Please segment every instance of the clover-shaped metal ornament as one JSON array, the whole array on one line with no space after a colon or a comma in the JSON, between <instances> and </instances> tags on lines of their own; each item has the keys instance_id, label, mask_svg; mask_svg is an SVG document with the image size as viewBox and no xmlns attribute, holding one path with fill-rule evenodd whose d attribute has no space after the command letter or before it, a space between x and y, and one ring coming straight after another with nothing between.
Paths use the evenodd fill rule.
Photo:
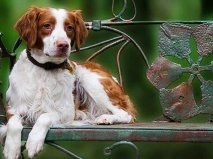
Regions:
<instances>
[{"instance_id":1,"label":"clover-shaped metal ornament","mask_svg":"<svg viewBox=\"0 0 213 159\"><path fill-rule=\"evenodd\" d=\"M204 78L202 74L205 71L209 71L212 75L213 71L213 61L204 66L202 62L204 57L212 58L213 50L213 23L206 23L194 26L195 25L190 25L175 23L163 23L161 27L159 34L159 42L158 47L159 51L159 55L154 61L148 70L147 76L150 81L160 92L160 100L162 107L164 116L170 119L175 121L179 121L190 118L201 113L213 114L213 81ZM196 76L201 83L201 91L202 95L201 100L198 105L196 102L195 97L193 93L193 87L192 82ZM174 88L170 88L172 83L180 78L182 74L188 73L191 76L184 82ZM191 58L192 51L190 48L190 43L193 37L195 43L196 41L198 58L196 61ZM169 56L175 57L180 61L186 59L189 66L186 67L182 67L181 64L178 64L169 60Z\"/></svg>"}]
</instances>

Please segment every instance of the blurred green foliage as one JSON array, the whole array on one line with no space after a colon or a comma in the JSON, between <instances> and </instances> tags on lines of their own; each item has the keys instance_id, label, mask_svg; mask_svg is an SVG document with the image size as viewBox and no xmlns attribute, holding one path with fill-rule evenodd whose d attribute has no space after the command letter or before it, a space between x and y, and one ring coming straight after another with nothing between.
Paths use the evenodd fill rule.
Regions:
<instances>
[{"instance_id":1,"label":"blurred green foliage","mask_svg":"<svg viewBox=\"0 0 213 159\"><path fill-rule=\"evenodd\" d=\"M10 51L15 41L19 37L13 27L16 21L30 6L35 5L71 9L78 9L82 10L85 21L91 21L97 19L107 19L112 17L111 8L112 1L108 0L44 0L17 0L0 0L0 30L4 35L3 40ZM161 108L159 103L158 92L148 81L146 78L146 70L147 68L142 58L137 51L132 45L128 45L122 54L121 59L124 86L126 91L129 94L136 106L138 111L138 121L151 121L161 115ZM135 0L137 7L137 15L135 20L212 20L213 16L212 7L210 4L210 0ZM181 158L194 159L196 158L203 159L213 158L212 144L163 143L138 143L138 145L141 150L143 158L177 159ZM151 64L157 53L157 33L160 26L146 25L139 25L135 26L123 26L117 27L134 38L142 48ZM110 143L88 142L64 142L63 145L72 150L84 158L104 158L102 151L104 147ZM116 63L116 53L119 48L119 46L109 49L101 55L95 60L101 63L110 70L113 74L117 74ZM0 60L0 81L3 81L3 85L0 85L0 92L5 93L8 86L9 63L9 59ZM113 37L115 34L104 31L98 32L93 32L91 31L85 45L92 44L101 40ZM51 148L46 148L49 150L42 153L38 158L67 158L67 156L59 153ZM98 50L96 49L92 49L81 53L72 54L71 58L77 61L82 61L92 53ZM128 4L127 12L125 14L126 18L131 17L133 11L132 8L131 0L127 0ZM122 0L115 0L116 6L116 12L120 11L122 4ZM134 158L127 155L121 155L118 151L114 156L122 158ZM24 47L24 43L18 50L20 52Z\"/></svg>"}]
</instances>

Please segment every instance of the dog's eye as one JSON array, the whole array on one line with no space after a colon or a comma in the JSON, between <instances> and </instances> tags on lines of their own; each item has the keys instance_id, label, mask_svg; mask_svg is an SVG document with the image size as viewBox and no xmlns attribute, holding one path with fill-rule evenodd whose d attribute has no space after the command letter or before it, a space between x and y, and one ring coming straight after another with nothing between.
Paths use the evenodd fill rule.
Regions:
<instances>
[{"instance_id":1,"label":"dog's eye","mask_svg":"<svg viewBox=\"0 0 213 159\"><path fill-rule=\"evenodd\" d=\"M47 30L51 30L52 28L51 24L47 23L43 25L43 28Z\"/></svg>"},{"instance_id":2,"label":"dog's eye","mask_svg":"<svg viewBox=\"0 0 213 159\"><path fill-rule=\"evenodd\" d=\"M67 26L67 31L69 32L73 31L73 27L71 26Z\"/></svg>"}]
</instances>

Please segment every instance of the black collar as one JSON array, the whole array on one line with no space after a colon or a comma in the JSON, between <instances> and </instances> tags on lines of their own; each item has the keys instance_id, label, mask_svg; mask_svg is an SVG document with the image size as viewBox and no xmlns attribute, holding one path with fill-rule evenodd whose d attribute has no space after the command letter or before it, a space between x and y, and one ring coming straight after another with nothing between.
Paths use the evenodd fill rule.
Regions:
<instances>
[{"instance_id":1,"label":"black collar","mask_svg":"<svg viewBox=\"0 0 213 159\"><path fill-rule=\"evenodd\" d=\"M63 62L58 64L51 62L41 63L37 61L33 58L31 54L30 49L26 49L27 56L28 58L33 64L46 70L53 70L61 68L64 69L70 69L69 66L70 68L68 61L67 63L67 59Z\"/></svg>"}]
</instances>

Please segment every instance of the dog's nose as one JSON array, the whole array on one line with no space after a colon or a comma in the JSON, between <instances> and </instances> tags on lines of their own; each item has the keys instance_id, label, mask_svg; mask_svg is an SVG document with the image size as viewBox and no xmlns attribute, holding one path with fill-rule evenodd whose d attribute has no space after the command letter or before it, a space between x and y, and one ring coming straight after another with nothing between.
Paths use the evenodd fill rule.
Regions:
<instances>
[{"instance_id":1,"label":"dog's nose","mask_svg":"<svg viewBox=\"0 0 213 159\"><path fill-rule=\"evenodd\" d=\"M69 46L68 42L64 40L59 40L55 42L57 43L56 44L57 48L63 50L68 48Z\"/></svg>"}]
</instances>

